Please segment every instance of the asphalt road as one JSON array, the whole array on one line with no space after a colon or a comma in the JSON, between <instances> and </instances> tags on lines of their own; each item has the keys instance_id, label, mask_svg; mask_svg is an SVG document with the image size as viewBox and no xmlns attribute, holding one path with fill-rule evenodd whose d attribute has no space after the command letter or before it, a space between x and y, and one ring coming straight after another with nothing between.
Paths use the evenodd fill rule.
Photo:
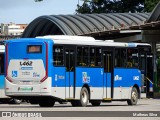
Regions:
<instances>
[{"instance_id":1,"label":"asphalt road","mask_svg":"<svg viewBox=\"0 0 160 120\"><path fill-rule=\"evenodd\" d=\"M82 119L85 120L97 120L98 118L106 120L106 117L100 117L101 115L103 116L112 115L109 117L107 117L107 119L113 119L115 117L114 119L120 120L122 119L124 120L128 120L128 118L123 116L128 115L134 115L130 117L132 120L135 119L142 119L149 120L151 119L156 120L160 120L160 117L157 117L156 118L156 114L159 116L160 116L160 99L141 99L136 106L129 106L128 107L127 102L117 102L117 101L110 103L102 103L100 106L96 107L91 106L90 104L86 107L72 107L70 103L64 104L55 103L55 106L53 107L42 108L37 105L32 105L28 103L16 104L0 104L0 109L1 113L0 113L2 116L2 112L17 112L22 114L26 112L34 113L39 112L43 114L44 112L46 117L49 117L46 119L53 119L49 116L56 117L56 119L70 120L74 119L76 117L77 120L84 118ZM152 116L145 116L143 115L147 115L149 112L147 111L150 111ZM34 118L38 120L44 119L45 118ZM16 118L16 120L21 119L19 118L24 116L19 116L21 117ZM88 116L84 116L86 112ZM15 116L19 114L13 115L15 120ZM82 115L84 117L78 117ZM121 116L123 117L118 117L118 115ZM80 115L78 116L75 115Z\"/></svg>"}]
</instances>

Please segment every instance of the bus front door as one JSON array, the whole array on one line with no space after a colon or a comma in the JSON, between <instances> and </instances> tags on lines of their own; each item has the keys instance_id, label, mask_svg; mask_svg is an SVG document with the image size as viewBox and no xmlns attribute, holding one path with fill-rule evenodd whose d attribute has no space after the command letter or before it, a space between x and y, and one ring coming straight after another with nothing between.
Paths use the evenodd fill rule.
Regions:
<instances>
[{"instance_id":1,"label":"bus front door","mask_svg":"<svg viewBox=\"0 0 160 120\"><path fill-rule=\"evenodd\" d=\"M152 98L153 96L153 54L150 53L146 54L145 52L141 52L141 48L140 50L140 66L142 78L141 85L141 97L144 98Z\"/></svg>"},{"instance_id":2,"label":"bus front door","mask_svg":"<svg viewBox=\"0 0 160 120\"><path fill-rule=\"evenodd\" d=\"M104 66L103 64L104 70L104 97L103 95L104 100L111 100L112 96L112 94L113 88L112 90L113 86L112 88L113 84L112 80L113 70L113 52L111 51L103 51L103 56Z\"/></svg>"},{"instance_id":3,"label":"bus front door","mask_svg":"<svg viewBox=\"0 0 160 120\"><path fill-rule=\"evenodd\" d=\"M147 66L146 64L147 68L146 66L147 71L145 80L146 84L146 97L149 98L153 98L153 78L154 80L153 74L154 72L153 67L154 69L153 64L153 54L152 53L148 53L147 56Z\"/></svg>"},{"instance_id":4,"label":"bus front door","mask_svg":"<svg viewBox=\"0 0 160 120\"><path fill-rule=\"evenodd\" d=\"M70 99L74 98L74 90L75 89L74 85L75 87L74 82L75 84L74 79L74 75L75 71L74 73L75 69L75 50L73 49L68 48L66 49L65 50L65 57L66 63L65 61L66 69L66 88L65 92L66 96L66 99Z\"/></svg>"}]
</instances>

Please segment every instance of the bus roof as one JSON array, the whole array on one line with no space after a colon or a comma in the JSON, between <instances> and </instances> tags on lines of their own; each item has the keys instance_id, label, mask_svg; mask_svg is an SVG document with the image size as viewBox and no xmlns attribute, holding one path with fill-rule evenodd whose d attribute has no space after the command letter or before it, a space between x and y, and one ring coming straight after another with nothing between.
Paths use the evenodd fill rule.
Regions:
<instances>
[{"instance_id":1,"label":"bus roof","mask_svg":"<svg viewBox=\"0 0 160 120\"><path fill-rule=\"evenodd\" d=\"M63 35L49 35L45 36L40 36L35 38L44 38L56 40L64 40L77 41L77 40L84 41L94 41L96 40L92 37L84 36L77 36Z\"/></svg>"},{"instance_id":2,"label":"bus roof","mask_svg":"<svg viewBox=\"0 0 160 120\"><path fill-rule=\"evenodd\" d=\"M121 47L130 47L145 46L151 46L150 44L142 43L129 43L119 42L115 42L112 40L95 40L95 39L91 37L81 36L76 36L60 35L47 35L49 36L44 36L40 37L42 36L36 37L37 38L50 39L54 41L54 44L63 44L64 46L64 44L68 45L66 44L71 45L86 45L101 46L110 46L114 47L112 46Z\"/></svg>"}]
</instances>

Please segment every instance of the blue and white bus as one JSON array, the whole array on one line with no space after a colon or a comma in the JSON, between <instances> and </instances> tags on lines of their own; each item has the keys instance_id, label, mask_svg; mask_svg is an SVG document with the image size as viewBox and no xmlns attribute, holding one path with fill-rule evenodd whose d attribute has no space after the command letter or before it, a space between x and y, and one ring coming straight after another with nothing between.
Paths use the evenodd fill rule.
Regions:
<instances>
[{"instance_id":1,"label":"blue and white bus","mask_svg":"<svg viewBox=\"0 0 160 120\"><path fill-rule=\"evenodd\" d=\"M92 37L72 36L66 36L61 35L57 36L48 36L33 38L26 38L11 40L6 41L6 73L5 80L6 84L5 88L7 97L8 96L16 98L28 100L32 103L38 103L41 107L54 106L55 102L71 102L72 106L86 106L90 102L94 106L99 106L101 102L116 101L127 101L128 105L136 105L141 92L142 73L143 75L146 69L142 70L140 69L144 66L143 63L144 63L141 59L141 54L150 52L151 47L149 44L137 43L125 43L109 42L101 40L96 40Z\"/></svg>"}]
</instances>

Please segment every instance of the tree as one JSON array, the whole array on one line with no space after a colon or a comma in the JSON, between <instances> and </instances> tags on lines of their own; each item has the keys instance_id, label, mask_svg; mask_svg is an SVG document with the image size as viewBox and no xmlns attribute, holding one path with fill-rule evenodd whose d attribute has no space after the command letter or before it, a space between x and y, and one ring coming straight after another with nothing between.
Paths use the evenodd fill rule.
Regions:
<instances>
[{"instance_id":1,"label":"tree","mask_svg":"<svg viewBox=\"0 0 160 120\"><path fill-rule=\"evenodd\" d=\"M113 12L142 12L144 7L144 0L114 0L114 2L112 2L112 6L114 6L110 9L113 9Z\"/></svg>"},{"instance_id":2,"label":"tree","mask_svg":"<svg viewBox=\"0 0 160 120\"><path fill-rule=\"evenodd\" d=\"M82 5L83 6L79 6L78 4L78 7L76 11L78 12L76 13L100 13L108 11L108 8L109 10L111 3L110 5L110 0L82 0L84 1Z\"/></svg>"},{"instance_id":3,"label":"tree","mask_svg":"<svg viewBox=\"0 0 160 120\"><path fill-rule=\"evenodd\" d=\"M79 3L77 6L77 10L75 10L79 13L91 13L91 10L89 4L87 3L91 1L88 0L82 0L84 1L82 6L79 6Z\"/></svg>"},{"instance_id":4,"label":"tree","mask_svg":"<svg viewBox=\"0 0 160 120\"><path fill-rule=\"evenodd\" d=\"M141 12L143 10L144 6L144 0L82 0L84 1L82 5L83 6L79 6L78 4L78 7L76 11L78 12L76 13L107 13L124 12Z\"/></svg>"},{"instance_id":5,"label":"tree","mask_svg":"<svg viewBox=\"0 0 160 120\"><path fill-rule=\"evenodd\" d=\"M152 11L156 5L160 0L145 0L145 6L144 11L147 12L152 12Z\"/></svg>"}]
</instances>

